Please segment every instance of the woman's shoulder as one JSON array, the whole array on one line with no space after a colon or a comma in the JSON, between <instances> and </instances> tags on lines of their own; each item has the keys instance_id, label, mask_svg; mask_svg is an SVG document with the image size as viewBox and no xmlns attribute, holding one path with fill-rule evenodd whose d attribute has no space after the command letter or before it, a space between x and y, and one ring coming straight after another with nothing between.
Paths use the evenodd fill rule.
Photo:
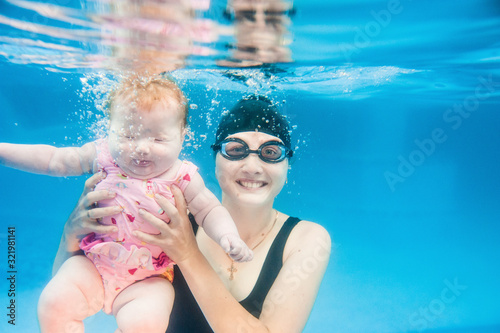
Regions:
<instances>
[{"instance_id":1,"label":"woman's shoulder","mask_svg":"<svg viewBox=\"0 0 500 333\"><path fill-rule=\"evenodd\" d=\"M331 246L332 242L331 237L327 229L318 223L306 220L300 220L291 232L285 248L285 253L291 254L297 252L306 252L323 250L322 251L329 254L331 250Z\"/></svg>"},{"instance_id":2,"label":"woman's shoulder","mask_svg":"<svg viewBox=\"0 0 500 333\"><path fill-rule=\"evenodd\" d=\"M319 237L330 238L329 231L328 233L327 229L318 223L306 220L300 220L300 221L296 226L292 232L292 234L297 234L298 236L305 237L303 236L312 237Z\"/></svg>"}]
</instances>

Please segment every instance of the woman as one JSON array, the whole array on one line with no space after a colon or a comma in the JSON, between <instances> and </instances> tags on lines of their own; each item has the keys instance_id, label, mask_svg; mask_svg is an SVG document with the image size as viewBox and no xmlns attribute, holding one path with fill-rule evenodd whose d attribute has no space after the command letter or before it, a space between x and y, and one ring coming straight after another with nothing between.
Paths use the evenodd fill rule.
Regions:
<instances>
[{"instance_id":1,"label":"woman","mask_svg":"<svg viewBox=\"0 0 500 333\"><path fill-rule=\"evenodd\" d=\"M200 229L193 231L186 209L186 203L179 189L172 189L176 203L175 207L164 198L156 199L172 221L168 224L147 212L143 213L146 220L161 231L158 235L152 235L138 232L136 236L146 242L161 247L177 264L174 276L175 301L168 332L301 332L306 324L329 260L331 244L328 232L318 224L293 218L273 208L274 199L286 182L289 159L292 155L288 122L266 98L254 96L239 101L220 122L213 147L216 157L216 176L222 190L222 203L229 211L235 222L241 237L254 252L254 258L251 262L235 263ZM102 178L95 176L89 179L79 203L66 225L55 264L56 270L64 259L78 251L78 239L89 232L110 232L112 227L99 225L97 219L113 213L112 208L92 208L90 204L111 197L112 193L90 190Z\"/></svg>"}]
</instances>

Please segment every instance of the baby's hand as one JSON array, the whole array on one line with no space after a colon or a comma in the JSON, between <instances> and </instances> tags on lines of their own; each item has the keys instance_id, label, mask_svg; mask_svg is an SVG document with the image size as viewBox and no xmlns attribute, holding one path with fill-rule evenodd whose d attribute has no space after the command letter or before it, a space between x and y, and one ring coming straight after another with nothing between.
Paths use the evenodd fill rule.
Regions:
<instances>
[{"instance_id":1,"label":"baby's hand","mask_svg":"<svg viewBox=\"0 0 500 333\"><path fill-rule=\"evenodd\" d=\"M253 259L253 252L248 247L241 239L238 235L230 234L225 234L220 240L220 245L224 250L230 257L232 259L237 262L244 262L249 261Z\"/></svg>"}]
</instances>

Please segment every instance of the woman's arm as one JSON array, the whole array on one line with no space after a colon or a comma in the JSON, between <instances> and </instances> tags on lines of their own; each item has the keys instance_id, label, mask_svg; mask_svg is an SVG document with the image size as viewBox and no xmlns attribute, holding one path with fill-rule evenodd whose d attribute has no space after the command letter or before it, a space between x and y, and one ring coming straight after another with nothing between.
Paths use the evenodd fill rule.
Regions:
<instances>
[{"instance_id":1,"label":"woman's arm","mask_svg":"<svg viewBox=\"0 0 500 333\"><path fill-rule=\"evenodd\" d=\"M302 332L313 306L330 258L331 248L331 240L327 231L321 226L315 223L307 221L301 221L292 231L285 246L283 258L283 266L275 282L271 288L263 304L263 308L260 319L267 327L270 332Z\"/></svg>"},{"instance_id":2,"label":"woman's arm","mask_svg":"<svg viewBox=\"0 0 500 333\"><path fill-rule=\"evenodd\" d=\"M80 240L86 235L92 232L101 233L111 233L117 231L115 226L109 226L100 224L98 220L103 217L116 214L121 211L120 207L114 206L99 208L94 208L95 204L101 200L112 198L117 194L106 190L93 191L96 184L106 177L106 173L96 173L85 182L84 190L76 206L65 224L58 250L53 265L53 274L56 273L64 261L73 256L82 253L79 247Z\"/></svg>"},{"instance_id":3,"label":"woman's arm","mask_svg":"<svg viewBox=\"0 0 500 333\"><path fill-rule=\"evenodd\" d=\"M194 217L197 223L202 226L206 234L223 248L225 252L229 254L232 259L238 262L250 261L253 257L253 253L241 239L235 224L230 214L217 198L206 186L201 176L196 172L191 176L191 180L184 191L184 195L189 211Z\"/></svg>"},{"instance_id":4,"label":"woman's arm","mask_svg":"<svg viewBox=\"0 0 500 333\"><path fill-rule=\"evenodd\" d=\"M215 332L297 332L301 332L307 321L329 260L331 245L330 237L324 228L310 222L301 222L292 232L285 248L283 267L264 302L260 319L256 318L240 305L238 301L231 295L203 255L198 247L186 214L186 206L181 191L172 187L177 209L162 197L157 197L157 201L171 219L170 223L166 224L147 212L142 212L143 216L154 226L160 230L160 234L153 235L137 232L137 237L146 242L162 247L179 266L190 289L208 321Z\"/></svg>"},{"instance_id":5,"label":"woman's arm","mask_svg":"<svg viewBox=\"0 0 500 333\"><path fill-rule=\"evenodd\" d=\"M240 305L226 289L220 279L203 256L199 254L187 257L184 261L177 262L193 294L214 332L278 332L283 333L302 332L310 314L329 260L331 246L329 234L319 225L303 221L296 226L287 243L285 250L283 267L265 299L263 305L262 312L258 320Z\"/></svg>"},{"instance_id":6,"label":"woman's arm","mask_svg":"<svg viewBox=\"0 0 500 333\"><path fill-rule=\"evenodd\" d=\"M96 152L95 145L92 141L81 147L71 147L59 148L47 145L30 145L18 144L0 143L0 163L8 167L17 169L28 172L56 176L69 176L80 175L92 172Z\"/></svg>"}]
</instances>

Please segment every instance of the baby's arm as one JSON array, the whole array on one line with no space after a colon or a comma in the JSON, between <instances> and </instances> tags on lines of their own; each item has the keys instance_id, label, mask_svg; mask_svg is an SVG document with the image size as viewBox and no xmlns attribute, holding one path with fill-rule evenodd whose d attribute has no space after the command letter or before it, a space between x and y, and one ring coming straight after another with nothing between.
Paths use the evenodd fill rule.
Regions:
<instances>
[{"instance_id":1,"label":"baby's arm","mask_svg":"<svg viewBox=\"0 0 500 333\"><path fill-rule=\"evenodd\" d=\"M195 218L196 222L202 227L207 235L219 244L234 260L241 261L246 261L251 260L253 256L252 252L240 238L234 222L226 208L224 208L216 197L205 185L203 180L198 172L191 176L191 180L184 192L188 208Z\"/></svg>"},{"instance_id":2,"label":"baby's arm","mask_svg":"<svg viewBox=\"0 0 500 333\"><path fill-rule=\"evenodd\" d=\"M92 172L96 153L95 143L91 142L86 144L81 147L71 147L59 148L47 145L32 145L18 144L0 143L0 164L13 168L28 172L56 176L74 176Z\"/></svg>"}]
</instances>

